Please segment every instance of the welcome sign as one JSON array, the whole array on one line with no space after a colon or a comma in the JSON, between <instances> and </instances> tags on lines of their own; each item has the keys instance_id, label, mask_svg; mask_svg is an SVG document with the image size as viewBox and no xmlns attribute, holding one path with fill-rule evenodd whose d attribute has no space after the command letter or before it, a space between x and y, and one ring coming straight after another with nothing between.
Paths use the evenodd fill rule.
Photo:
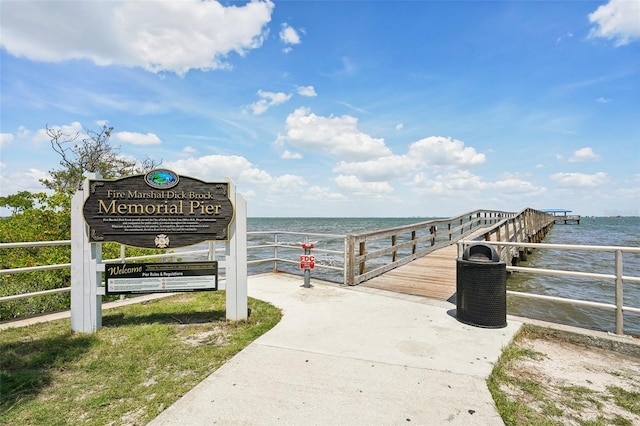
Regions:
<instances>
[{"instance_id":1,"label":"welcome sign","mask_svg":"<svg viewBox=\"0 0 640 426\"><path fill-rule=\"evenodd\" d=\"M89 227L89 238L91 242L115 242L143 248L176 248L213 240L229 241L229 226L234 216L234 209L229 197L229 184L225 182L205 182L191 177L181 176L167 169L155 169L144 175L138 175L115 180L89 180L89 194L83 206L83 213L85 221Z\"/></svg>"},{"instance_id":2,"label":"welcome sign","mask_svg":"<svg viewBox=\"0 0 640 426\"><path fill-rule=\"evenodd\" d=\"M155 263L147 264L131 263L106 265L105 272L106 294L123 294L173 292L198 291L210 291L217 290L218 284L218 264L215 260L208 262L166 263Z\"/></svg>"}]
</instances>

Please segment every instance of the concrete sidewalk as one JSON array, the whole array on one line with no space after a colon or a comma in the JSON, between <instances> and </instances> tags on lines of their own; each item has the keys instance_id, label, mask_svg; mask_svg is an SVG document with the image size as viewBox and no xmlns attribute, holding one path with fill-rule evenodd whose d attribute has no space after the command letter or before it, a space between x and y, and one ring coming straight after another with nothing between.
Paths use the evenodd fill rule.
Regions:
<instances>
[{"instance_id":1,"label":"concrete sidewalk","mask_svg":"<svg viewBox=\"0 0 640 426\"><path fill-rule=\"evenodd\" d=\"M486 380L503 347L508 344L522 323L510 320L506 329L487 329L469 326L456 321L454 304L370 289L342 287L315 281L312 288L301 288L302 278L276 274L249 276L249 296L272 303L283 310L283 319L270 331L251 344L158 416L150 425L259 425L278 424L313 425L391 425L403 424L434 425L503 425L486 385Z\"/></svg>"}]
</instances>

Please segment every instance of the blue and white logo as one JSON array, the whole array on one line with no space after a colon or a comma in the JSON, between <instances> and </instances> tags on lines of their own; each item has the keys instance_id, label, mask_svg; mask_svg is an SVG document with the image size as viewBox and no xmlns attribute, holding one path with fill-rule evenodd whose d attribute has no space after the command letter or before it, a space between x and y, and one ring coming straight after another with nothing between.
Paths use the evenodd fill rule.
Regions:
<instances>
[{"instance_id":1,"label":"blue and white logo","mask_svg":"<svg viewBox=\"0 0 640 426\"><path fill-rule=\"evenodd\" d=\"M168 189L173 187L177 185L179 181L179 178L177 174L169 170L165 169L156 169L149 172L145 175L145 182L151 187L158 189Z\"/></svg>"}]
</instances>

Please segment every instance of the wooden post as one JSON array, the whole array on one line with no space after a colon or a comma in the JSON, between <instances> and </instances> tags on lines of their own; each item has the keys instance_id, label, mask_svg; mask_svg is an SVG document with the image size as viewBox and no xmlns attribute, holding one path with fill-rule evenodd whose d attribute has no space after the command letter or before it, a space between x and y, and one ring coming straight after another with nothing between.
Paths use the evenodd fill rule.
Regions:
<instances>
[{"instance_id":1,"label":"wooden post","mask_svg":"<svg viewBox=\"0 0 640 426\"><path fill-rule=\"evenodd\" d=\"M417 247L415 242L416 238L416 230L412 231L411 236L412 241L414 241L413 245L412 246L412 254L416 255L415 254L417 250Z\"/></svg>"},{"instance_id":2,"label":"wooden post","mask_svg":"<svg viewBox=\"0 0 640 426\"><path fill-rule=\"evenodd\" d=\"M394 247L395 248L397 240L397 235L393 235L391 238L391 243L393 248ZM395 262L397 259L397 250L394 249L393 253L392 251L392 262Z\"/></svg>"},{"instance_id":3,"label":"wooden post","mask_svg":"<svg viewBox=\"0 0 640 426\"><path fill-rule=\"evenodd\" d=\"M351 235L348 235L347 240L347 258L345 263L346 273L346 285L355 285L355 236Z\"/></svg>"}]
</instances>

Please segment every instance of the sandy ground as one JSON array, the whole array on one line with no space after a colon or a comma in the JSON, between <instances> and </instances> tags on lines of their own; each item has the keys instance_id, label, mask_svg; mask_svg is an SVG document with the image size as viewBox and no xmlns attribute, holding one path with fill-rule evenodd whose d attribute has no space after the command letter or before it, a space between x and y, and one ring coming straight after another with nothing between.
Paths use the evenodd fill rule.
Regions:
<instances>
[{"instance_id":1,"label":"sandy ground","mask_svg":"<svg viewBox=\"0 0 640 426\"><path fill-rule=\"evenodd\" d=\"M534 351L533 355L518 358L507 370L507 374L511 377L520 379L520 385L510 385L502 388L510 395L510 399L519 399L548 419L567 425L581 425L588 421L599 422L589 424L617 424L640 425L640 358L635 356L578 343L559 338L539 338L521 337L516 343L518 347ZM620 395L626 396L626 407L621 407L615 398Z\"/></svg>"}]
</instances>

